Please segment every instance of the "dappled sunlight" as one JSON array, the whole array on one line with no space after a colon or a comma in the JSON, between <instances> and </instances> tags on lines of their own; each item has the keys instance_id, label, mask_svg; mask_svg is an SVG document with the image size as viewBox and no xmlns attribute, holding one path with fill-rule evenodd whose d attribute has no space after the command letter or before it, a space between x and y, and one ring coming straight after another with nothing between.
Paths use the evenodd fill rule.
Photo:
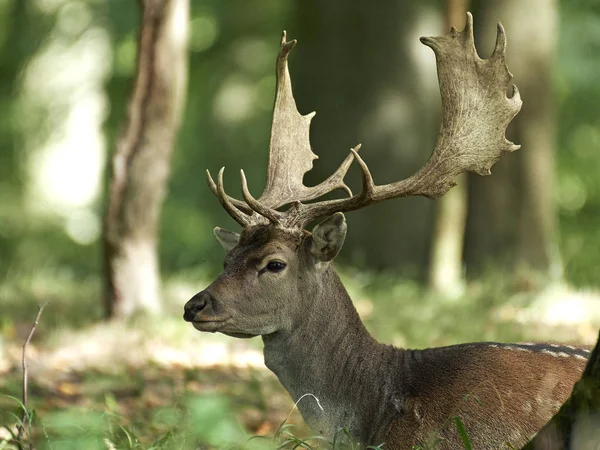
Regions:
<instances>
[{"instance_id":1,"label":"dappled sunlight","mask_svg":"<svg viewBox=\"0 0 600 450\"><path fill-rule=\"evenodd\" d=\"M112 52L108 33L102 28L91 26L89 7L83 3L68 3L60 8L54 32L41 50L29 63L25 71L21 96L20 119L25 126L31 116L42 110L45 114L42 123L27 134L25 143L30 155L29 162L28 205L33 214L58 215L65 218L65 231L76 243L89 244L99 238L99 219L90 208L101 193L102 175L106 154L106 144L102 126L107 110L107 99L103 89L110 70ZM51 4L42 2L45 6L50 9ZM53 2L53 6L58 7L60 2Z\"/></svg>"},{"instance_id":2,"label":"dappled sunlight","mask_svg":"<svg viewBox=\"0 0 600 450\"><path fill-rule=\"evenodd\" d=\"M221 121L228 123L234 123L243 121L249 118L254 112L255 92L254 87L247 79L237 76L233 76L226 79L217 93L215 97L214 106L215 117Z\"/></svg>"},{"instance_id":3,"label":"dappled sunlight","mask_svg":"<svg viewBox=\"0 0 600 450\"><path fill-rule=\"evenodd\" d=\"M591 345L596 341L600 324L600 292L592 290L576 290L566 285L557 283L540 292L528 306L515 312L513 319L526 326L532 326L547 330L546 335L547 339L556 341L565 340L580 342ZM557 328L562 331L559 336L555 333Z\"/></svg>"},{"instance_id":4,"label":"dappled sunlight","mask_svg":"<svg viewBox=\"0 0 600 450\"><path fill-rule=\"evenodd\" d=\"M438 88L435 57L433 52L424 45L414 45L420 37L431 35L431 30L436 29L443 30L440 16L435 9L431 9L427 8L418 16L414 23L410 24L412 39L407 40L407 51L411 58L412 62L411 66L418 72L421 83L419 89L424 91L428 100L439 103L437 95Z\"/></svg>"},{"instance_id":5,"label":"dappled sunlight","mask_svg":"<svg viewBox=\"0 0 600 450\"><path fill-rule=\"evenodd\" d=\"M70 2L67 0L34 0L33 2L36 7L47 14L53 13L62 6Z\"/></svg>"},{"instance_id":6,"label":"dappled sunlight","mask_svg":"<svg viewBox=\"0 0 600 450\"><path fill-rule=\"evenodd\" d=\"M73 371L78 372L93 370L111 373L120 372L129 368L141 368L149 365L161 367L193 368L226 367L264 369L264 364L260 344L254 340L235 340L222 335L211 335L199 332L180 318L171 317L166 319L145 318L139 324L129 324L121 322L100 323L79 331L66 329L55 332L53 336L42 345L33 343L29 348L30 374L37 379L51 379ZM20 341L7 342L4 357L0 356L0 371L5 372L20 365L21 349Z\"/></svg>"},{"instance_id":7,"label":"dappled sunlight","mask_svg":"<svg viewBox=\"0 0 600 450\"><path fill-rule=\"evenodd\" d=\"M3 284L0 295L13 312L14 321L3 324L4 348L0 353L0 371L5 372L20 366L21 345L37 303L50 299L37 333L44 338L33 342L30 352L32 372L35 377L48 373L91 370L111 371L150 365L185 368L227 367L264 369L261 339L240 340L218 334L200 333L182 319L183 307L186 301L207 285L211 277L203 268L165 280L163 294L166 314L136 318L130 322L105 322L81 328L70 322L88 316L93 318L98 314L99 280L87 280L83 286L65 273L37 274L34 278L22 280L21 284ZM448 303L412 281L341 267L342 278L360 315L371 332L382 341L405 347L418 348L479 340L518 341L558 341L593 344L600 322L600 293L592 290L576 290L563 285L554 285L538 293L525 291L511 292L505 288L496 289L491 282L469 287L463 296ZM23 289L30 289L29 298L23 294Z\"/></svg>"},{"instance_id":8,"label":"dappled sunlight","mask_svg":"<svg viewBox=\"0 0 600 450\"><path fill-rule=\"evenodd\" d=\"M219 24L213 13L209 10L204 10L197 16L190 21L190 32L189 47L192 52L201 52L207 50L212 47L219 35Z\"/></svg>"}]
</instances>

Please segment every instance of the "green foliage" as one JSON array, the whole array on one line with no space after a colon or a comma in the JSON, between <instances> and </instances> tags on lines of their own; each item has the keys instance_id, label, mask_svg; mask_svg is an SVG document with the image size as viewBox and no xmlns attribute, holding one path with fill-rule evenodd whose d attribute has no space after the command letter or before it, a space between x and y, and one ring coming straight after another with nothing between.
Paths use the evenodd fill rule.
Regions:
<instances>
[{"instance_id":1,"label":"green foliage","mask_svg":"<svg viewBox=\"0 0 600 450\"><path fill-rule=\"evenodd\" d=\"M558 171L558 184L555 190L559 207L561 228L562 249L567 278L580 285L597 285L596 267L600 266L600 252L596 251L600 246L600 230L597 225L600 214L600 179L597 175L600 171L600 159L597 152L600 147L600 117L597 112L600 101L600 87L597 81L600 68L600 60L597 56L600 49L600 4L595 0L561 1L561 21L558 64L556 77L559 105L559 126L557 165Z\"/></svg>"},{"instance_id":2,"label":"green foliage","mask_svg":"<svg viewBox=\"0 0 600 450\"><path fill-rule=\"evenodd\" d=\"M274 88L273 62L280 31L295 23L295 11L289 2L263 1L250 15L247 2L240 0L227 1L227 6L217 0L193 1L191 5L190 79L184 121L174 155L169 195L165 203L160 232L161 267L168 274L198 266L219 266L222 254L210 231L215 225L233 228L238 227L223 212L205 184L203 170L226 166L225 187L231 194L239 192L238 170L243 167L248 175L251 192L259 194L265 174L272 99ZM66 108L50 99L24 97L25 72L33 58L52 45L75 46L91 29L108 35L110 48L107 57L108 73L102 94L110 106L104 125L107 148L111 148L124 120L135 64L135 50L139 14L137 2L80 0L68 2L54 2L57 6L40 8L37 3L10 0L0 5L0 46L0 103L5 112L0 119L0 281L51 266L83 279L101 271L101 245L97 238L91 243L76 243L66 229L73 214L39 214L31 211L27 199L32 181L28 170L41 145L59 123L66 121ZM556 77L559 122L556 193L561 222L561 246L568 280L580 285L597 285L596 269L600 264L600 233L596 223L600 214L600 165L596 150L600 144L597 106L600 102L600 89L597 82L600 22L597 2L589 0L562 1ZM88 19L84 28L65 27L65 19L75 8ZM101 197L88 208L99 226L104 203ZM347 248L348 254L360 254L360 249Z\"/></svg>"}]
</instances>

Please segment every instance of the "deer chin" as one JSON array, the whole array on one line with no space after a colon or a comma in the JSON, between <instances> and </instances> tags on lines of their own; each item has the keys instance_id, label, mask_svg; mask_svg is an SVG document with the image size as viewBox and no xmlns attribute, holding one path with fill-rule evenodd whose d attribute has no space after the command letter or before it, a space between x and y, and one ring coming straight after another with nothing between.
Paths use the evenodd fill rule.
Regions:
<instances>
[{"instance_id":1,"label":"deer chin","mask_svg":"<svg viewBox=\"0 0 600 450\"><path fill-rule=\"evenodd\" d=\"M231 337L242 339L249 339L255 337L260 335L250 333L234 332L225 331L221 331L221 333Z\"/></svg>"},{"instance_id":2,"label":"deer chin","mask_svg":"<svg viewBox=\"0 0 600 450\"><path fill-rule=\"evenodd\" d=\"M213 333L221 331L226 320L199 320L197 321L193 321L192 324L197 330L205 332L211 332Z\"/></svg>"},{"instance_id":3,"label":"deer chin","mask_svg":"<svg viewBox=\"0 0 600 450\"><path fill-rule=\"evenodd\" d=\"M247 339L258 336L258 334L229 330L227 330L226 324L228 323L228 319L216 319L214 320L199 320L192 322L193 326L198 330L204 332L210 332L212 333L219 332L228 336L236 338Z\"/></svg>"}]
</instances>

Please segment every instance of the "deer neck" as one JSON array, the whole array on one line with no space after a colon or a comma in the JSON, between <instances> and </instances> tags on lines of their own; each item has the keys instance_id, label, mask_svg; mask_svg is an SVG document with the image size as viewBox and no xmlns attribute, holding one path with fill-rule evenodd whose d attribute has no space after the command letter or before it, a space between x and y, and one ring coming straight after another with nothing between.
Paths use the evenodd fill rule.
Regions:
<instances>
[{"instance_id":1,"label":"deer neck","mask_svg":"<svg viewBox=\"0 0 600 450\"><path fill-rule=\"evenodd\" d=\"M386 379L384 367L392 362L395 349L378 343L368 332L361 321L348 294L334 270L329 267L317 287L306 293L314 302L309 311L303 311L293 329L280 331L263 337L265 362L268 368L275 373L294 401L306 422L319 434L331 438L343 427L363 443L373 441L375 430L381 430L384 421L392 419L381 416L385 408L372 409L370 405L382 405L388 400L386 396L392 395L391 381Z\"/></svg>"}]
</instances>

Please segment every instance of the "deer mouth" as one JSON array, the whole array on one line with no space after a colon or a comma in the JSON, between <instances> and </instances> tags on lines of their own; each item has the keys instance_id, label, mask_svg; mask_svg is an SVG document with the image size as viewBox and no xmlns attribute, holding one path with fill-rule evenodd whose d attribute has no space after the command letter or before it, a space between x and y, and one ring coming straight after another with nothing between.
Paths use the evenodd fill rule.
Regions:
<instances>
[{"instance_id":1,"label":"deer mouth","mask_svg":"<svg viewBox=\"0 0 600 450\"><path fill-rule=\"evenodd\" d=\"M235 331L230 329L226 329L225 323L227 322L227 319L223 319L221 320L198 320L192 321L192 325L198 330L204 332L209 332L213 333L218 332L234 338L247 339L258 336L257 334Z\"/></svg>"},{"instance_id":2,"label":"deer mouth","mask_svg":"<svg viewBox=\"0 0 600 450\"><path fill-rule=\"evenodd\" d=\"M222 324L227 321L224 319L220 320L196 320L192 321L192 324L197 330L207 332L218 332L222 328Z\"/></svg>"},{"instance_id":3,"label":"deer mouth","mask_svg":"<svg viewBox=\"0 0 600 450\"><path fill-rule=\"evenodd\" d=\"M249 339L255 337L260 335L249 333L238 332L220 331L224 334L231 337L241 339Z\"/></svg>"}]
</instances>

